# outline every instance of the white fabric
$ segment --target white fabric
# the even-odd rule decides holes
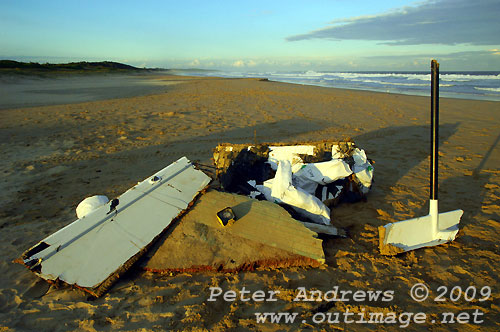
[[[355,162],[353,169],[356,176],[363,186],[361,189],[364,194],[368,193],[370,187],[373,179],[373,175],[374,169],[370,162],[368,160],[366,156],[365,151],[360,149],[356,148],[353,154],[353,158]]]
[[[278,200],[291,206],[299,213],[317,223],[328,225],[330,224],[330,211],[319,199],[299,188],[294,187],[292,183],[292,174],[291,165],[289,161],[284,160],[279,163],[275,178],[274,178],[271,189],[271,198],[274,200]]]
[[[346,177],[353,173],[352,172],[348,164],[339,159],[335,159],[325,162],[313,163],[304,165],[301,169],[294,174],[294,185],[299,188],[302,188],[309,192],[311,192],[305,188],[311,187],[311,182],[318,184],[325,185]],[[314,190],[316,189],[314,185]]]
[[[355,147],[352,156],[354,163],[352,170],[342,158],[347,157],[340,152],[338,145],[332,145],[332,160],[324,162],[305,164],[299,155],[313,155],[315,146],[307,145],[300,145],[296,146],[278,146],[270,147],[268,162],[276,172],[275,178],[267,180],[261,185],[255,185],[254,181],[248,182],[266,197],[268,201],[287,204],[294,208],[297,212],[319,224],[330,225],[330,210],[315,196],[318,185],[326,185],[345,178],[354,173],[360,183],[360,189],[365,194],[369,192],[373,177],[373,167],[367,158],[364,150]],[[340,194],[340,189],[335,196],[325,193],[326,187],[322,193],[323,200],[335,198]]]

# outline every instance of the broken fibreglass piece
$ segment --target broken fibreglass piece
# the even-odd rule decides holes
[[[304,224],[292,218],[288,212],[280,206],[271,202],[254,200],[245,196],[212,190],[208,190],[187,213],[164,241],[159,240],[147,254],[152,258],[144,262],[146,270],[158,272],[193,272],[206,270],[231,272],[254,269],[260,267],[276,268],[294,266],[306,266],[317,267],[325,262],[325,258],[322,239],[318,238],[316,231],[308,229]],[[237,220],[230,227],[221,225],[214,211],[219,211],[229,205]],[[333,231],[334,227],[329,227],[329,232]]]
[[[85,290],[95,296],[99,296],[106,291],[112,283],[136,261],[154,239],[176,218],[187,209],[198,193],[209,184],[210,178],[192,165],[187,158],[183,157],[130,189],[119,197],[84,216],[44,239],[22,255],[22,263],[39,276],[48,281],[61,281]],[[115,207],[110,206],[115,201]]]

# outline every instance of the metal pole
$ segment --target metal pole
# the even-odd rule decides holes
[[[431,150],[430,173],[430,200],[438,200],[438,150],[439,128],[439,65],[436,60],[432,60],[431,63]]]

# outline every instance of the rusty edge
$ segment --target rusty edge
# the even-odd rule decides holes
[[[324,264],[324,262],[308,257],[297,255],[293,255],[292,257],[284,259],[274,259],[260,260],[248,263],[245,263],[235,268],[225,268],[222,264],[217,267],[209,265],[198,265],[187,268],[155,269],[144,267],[144,270],[155,273],[182,273],[205,272],[217,272],[234,273],[244,271],[251,271],[260,270],[268,268],[306,267],[311,267],[315,268]]]

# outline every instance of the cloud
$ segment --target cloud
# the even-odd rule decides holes
[[[232,67],[240,68],[247,67],[255,67],[257,64],[258,63],[253,60],[245,60],[247,61],[241,60],[237,60],[232,63]]]
[[[200,65],[200,61],[198,59],[194,59],[193,61],[189,63],[189,66],[198,66]]]
[[[245,66],[245,64],[243,60],[238,60],[234,62],[233,62],[232,66],[235,67],[240,68]]]
[[[450,45],[461,44],[484,45],[500,45],[500,2],[496,0],[437,0],[424,2],[415,7],[406,7],[379,15],[365,16],[336,20],[332,22],[333,26],[328,27],[303,34],[287,37],[287,41],[295,41],[311,39],[349,40],[367,40],[380,41],[384,44],[393,45],[443,44]]]

